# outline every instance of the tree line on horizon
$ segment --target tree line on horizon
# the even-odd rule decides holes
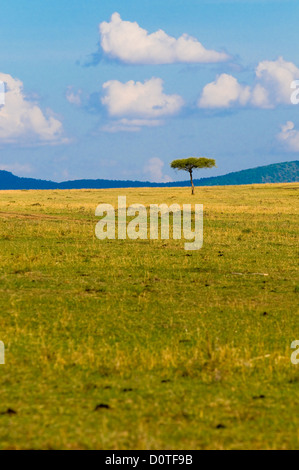
[[[178,186],[185,187],[190,185],[189,181],[162,183],[154,183],[135,181],[103,180],[105,179],[68,181],[61,183],[30,178],[24,178],[16,176],[9,172],[0,170],[0,190],[21,190],[38,189],[42,190],[61,189],[92,189],[142,187],[174,187]],[[299,182],[299,161],[293,161],[269,165],[213,177],[204,178],[197,180],[193,180],[194,185],[199,186],[218,186],[251,184]]]

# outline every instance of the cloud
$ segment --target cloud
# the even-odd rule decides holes
[[[292,121],[288,121],[286,124],[281,127],[281,131],[278,135],[278,140],[282,142],[286,148],[288,150],[292,152],[299,152],[299,131],[295,129],[295,125]]]
[[[113,133],[120,132],[136,132],[140,131],[144,127],[153,127],[160,126],[164,124],[164,120],[141,119],[128,119],[124,118],[119,120],[115,120],[106,125],[102,127],[102,131]]]
[[[249,101],[250,97],[250,87],[239,84],[236,78],[230,75],[226,74],[222,74],[213,82],[205,86],[202,93],[199,103],[199,107],[204,108],[228,108],[237,103],[244,105]]]
[[[19,80],[7,74],[0,73],[0,81],[5,82],[5,104],[0,107],[0,143],[14,143],[30,145],[38,143],[41,144],[57,144],[68,142],[63,136],[63,128],[62,124],[53,114],[51,110],[44,114],[36,102],[31,101],[27,99],[23,91],[23,83]]]
[[[169,175],[164,175],[163,172],[164,162],[160,159],[155,157],[149,160],[144,168],[144,171],[148,178],[150,182],[151,181],[161,183],[159,182],[164,182],[164,183],[172,181],[171,177],[167,176]]]
[[[16,163],[14,164],[0,164],[0,170],[8,171],[9,172],[21,174],[23,175],[24,173],[28,174],[32,172],[32,169],[30,165],[24,165]]]
[[[291,104],[291,85],[294,80],[299,79],[299,70],[296,65],[291,62],[287,62],[281,57],[276,61],[264,61],[259,64],[256,70],[256,76],[258,81],[264,88],[268,94],[268,102],[266,102],[266,106],[273,107],[278,104]]]
[[[153,78],[142,83],[140,82],[128,81],[126,84],[116,80],[109,81],[103,84],[105,95],[102,99],[102,104],[107,107],[109,114],[114,117],[129,116],[144,118],[156,118],[168,116],[176,114],[182,107],[184,103],[182,98],[178,95],[167,95],[163,93],[163,81],[159,78]]]
[[[100,44],[105,54],[112,58],[117,59],[129,64],[161,64],[184,63],[214,63],[227,61],[230,57],[227,53],[208,50],[195,38],[185,34],[177,39],[166,34],[163,30],[159,30],[151,34],[147,31],[139,26],[137,22],[123,21],[118,13],[114,13],[111,18],[110,22],[103,22],[99,25],[100,35]]]
[[[215,81],[206,85],[203,90],[198,103],[199,108],[229,108],[235,106],[250,106],[260,108],[274,108],[279,105],[287,104],[291,104],[291,85],[294,80],[299,79],[299,69],[291,62],[287,62],[281,57],[275,61],[264,61],[259,63],[255,71],[255,83],[251,86],[247,86],[239,83],[233,76],[225,74],[219,75]]]
[[[107,108],[110,117],[119,119],[117,122],[113,121],[111,131],[123,130],[136,131],[145,126],[150,127],[164,124],[162,118],[172,116],[178,113],[184,104],[183,99],[178,95],[166,95],[163,91],[163,81],[159,78],[153,78],[142,83],[131,81],[125,83],[115,80],[107,82],[103,84],[104,95],[101,100],[103,105]],[[105,125],[104,131],[108,129]]]
[[[74,91],[73,87],[71,86],[70,85],[67,89],[66,96],[67,101],[71,104],[78,106],[81,106],[82,104],[82,90]]]

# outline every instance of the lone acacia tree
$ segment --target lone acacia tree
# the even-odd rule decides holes
[[[202,158],[204,157],[200,158],[190,157],[192,158],[174,160],[171,164],[171,168],[175,169],[182,170],[189,172],[190,176],[192,191],[192,195],[194,195],[193,171],[193,170],[198,169],[207,168],[211,168],[216,166],[216,163],[214,159]]]

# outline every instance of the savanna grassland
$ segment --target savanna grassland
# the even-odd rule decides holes
[[[299,449],[299,367],[291,363],[291,343],[299,338],[298,217],[299,184],[289,184],[230,187],[198,188],[192,199],[189,188],[159,189],[56,191],[0,191],[0,306],[1,310],[0,337],[6,348],[6,364],[0,366],[0,449]],[[117,204],[117,195],[127,195],[127,203],[204,203],[204,247],[198,252],[185,252],[183,240],[100,240],[95,237],[95,208],[101,203]]]

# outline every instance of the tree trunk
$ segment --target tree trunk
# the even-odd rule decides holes
[[[192,194],[193,196],[195,191],[194,190],[193,178],[192,169],[190,172],[190,177],[192,190]]]

